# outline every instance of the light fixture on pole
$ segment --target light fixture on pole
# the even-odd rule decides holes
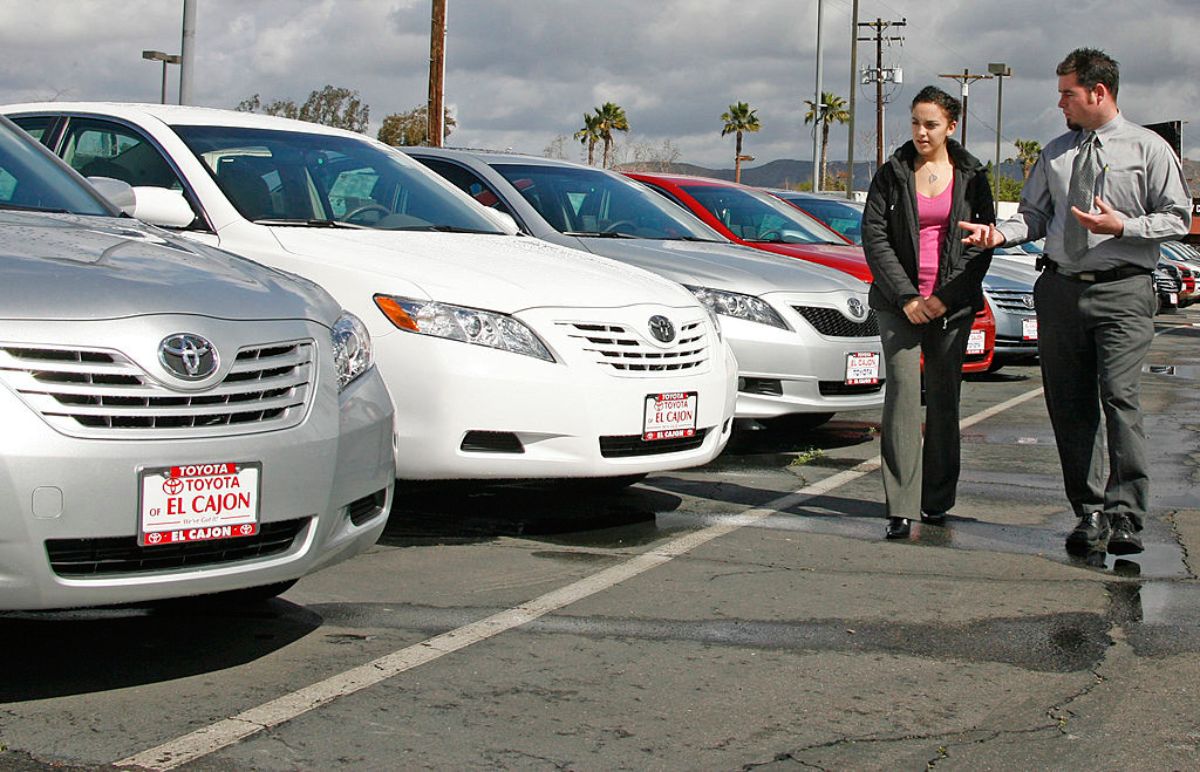
[[[1003,78],[1012,76],[1012,70],[1004,63],[989,63],[987,71],[998,80],[998,98],[997,109],[995,162],[993,170],[993,199],[998,201],[998,185],[1000,170],[1000,158],[1002,123],[1002,106]]]
[[[162,62],[162,75],[160,104],[166,104],[167,84],[167,65],[172,64],[180,64],[183,58],[178,55],[172,55],[156,50],[142,50],[142,59]]]

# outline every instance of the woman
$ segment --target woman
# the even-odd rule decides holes
[[[956,232],[956,222],[994,223],[994,206],[982,164],[952,138],[962,109],[957,99],[930,85],[912,100],[912,140],[901,146],[873,177],[863,219],[863,247],[874,278],[868,301],[878,316],[887,378],[882,431],[883,476],[888,516],[886,538],[907,538],[914,518],[940,526],[955,500],[960,463],[959,408],[961,369],[974,314],[983,308],[982,282],[991,260],[991,250],[966,246]],[[921,432],[922,358],[926,407],[924,447]]]

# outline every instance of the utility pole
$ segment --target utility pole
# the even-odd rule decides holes
[[[823,60],[822,27],[823,15],[823,0],[817,0],[816,76],[814,106],[814,126],[812,167],[813,192],[820,192],[822,180],[820,176],[819,159],[819,145],[822,135],[821,128],[827,106],[823,104],[822,94]]]
[[[447,0],[432,0],[430,52],[428,100],[428,145],[441,148],[444,138],[444,85],[446,21]]]
[[[939,77],[953,79],[960,83],[961,87],[962,114],[961,123],[962,132],[961,135],[961,143],[965,149],[967,146],[967,127],[969,83],[983,79],[992,79],[992,75],[970,73],[965,67],[962,74],[940,74]]]
[[[184,0],[181,42],[180,65],[179,105],[187,105],[192,103],[192,91],[196,20],[196,9],[195,0]]]
[[[854,180],[855,172],[854,165],[856,100],[858,75],[857,70],[857,51],[859,16],[859,0],[853,0],[852,10],[851,43],[850,88],[848,112],[850,117],[848,123],[849,128],[847,157],[848,177],[846,188],[846,199],[852,199],[854,192]]]
[[[884,156],[884,107],[883,82],[888,81],[895,83],[902,83],[902,70],[898,68],[884,69],[882,61],[882,45],[884,41],[904,41],[902,36],[885,37],[883,33],[889,28],[906,26],[906,18],[899,21],[885,21],[878,17],[874,22],[862,22],[857,25],[861,27],[874,28],[875,37],[857,38],[862,41],[874,41],[876,45],[876,68],[865,73],[864,83],[874,82],[876,86],[876,136],[877,140],[876,169],[882,167]]]

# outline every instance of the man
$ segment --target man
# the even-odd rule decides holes
[[[1068,552],[1079,555],[1103,551],[1118,555],[1142,552],[1141,532],[1149,506],[1149,475],[1138,389],[1142,364],[1152,342],[1156,301],[1152,273],[1158,259],[1158,243],[1186,235],[1190,225],[1190,199],[1179,159],[1160,136],[1126,120],[1117,107],[1118,63],[1101,51],[1083,48],[1073,51],[1057,66],[1059,100],[1069,131],[1046,145],[1025,183],[1017,215],[993,227],[960,221],[968,244],[992,247],[1045,238],[1045,255],[1035,289],[1041,363],[1047,406],[1055,434],[1068,498],[1079,521],[1065,542]],[[1101,407],[1107,433],[1109,476],[1104,482]]]

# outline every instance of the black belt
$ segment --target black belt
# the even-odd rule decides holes
[[[1037,259],[1036,267],[1041,270],[1055,273],[1067,279],[1088,283],[1099,283],[1110,282],[1141,275],[1150,275],[1153,271],[1136,266],[1128,265],[1098,271],[1071,272],[1065,270],[1050,258],[1043,255]]]

